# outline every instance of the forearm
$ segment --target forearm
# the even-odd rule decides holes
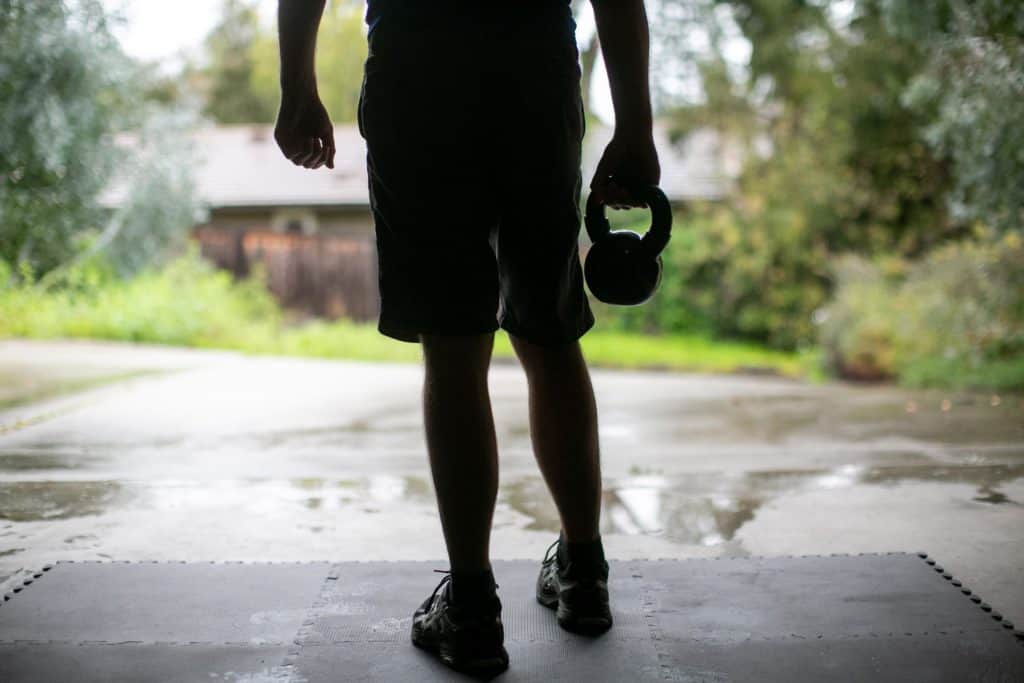
[[[281,67],[280,75],[282,92],[287,93],[293,92],[316,92],[315,63],[315,49],[317,32],[325,4],[325,0],[278,0],[278,27]]]
[[[616,120],[616,133],[651,135],[652,121],[649,82],[649,30],[643,0],[592,0],[598,34],[609,79]]]

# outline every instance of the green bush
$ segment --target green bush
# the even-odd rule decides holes
[[[384,361],[415,362],[420,359],[420,347],[383,337],[372,322],[318,321],[291,326],[259,277],[236,281],[227,272],[217,271],[192,250],[159,270],[149,269],[129,279],[120,279],[115,268],[96,258],[63,271],[59,279],[50,278],[45,285],[33,281],[28,272],[15,279],[0,261],[0,338],[88,338],[239,350],[248,353]],[[728,372],[757,370],[789,375],[808,374],[807,359],[748,343],[722,343],[700,334],[677,334],[645,337],[601,327],[584,336],[583,349],[590,361],[599,366]],[[507,335],[497,335],[494,356],[501,358],[514,357]]]
[[[205,347],[212,346],[243,348],[273,334],[279,324],[281,315],[276,303],[258,279],[235,282],[229,273],[218,271],[202,260],[193,249],[160,270],[147,270],[128,280],[119,279],[112,268],[102,260],[94,259],[67,270],[59,280],[43,288],[30,280],[18,284],[8,273],[0,272],[0,337],[64,337],[119,340]]]
[[[700,333],[722,338],[744,338],[787,350],[811,345],[816,335],[811,315],[827,301],[829,290],[827,251],[819,244],[798,215],[780,211],[765,211],[752,221],[736,208],[723,205],[699,205],[675,217],[671,242],[663,254],[663,278],[658,291],[647,305],[631,308],[597,307],[598,320],[616,329],[657,333]]]
[[[920,261],[911,264],[870,262],[856,257],[847,257],[837,267],[838,286],[834,302],[827,307],[820,338],[832,368],[842,376],[868,379],[896,377],[908,385],[1024,389],[1024,243],[1019,232],[1010,232],[998,238],[983,233],[978,239],[942,246]]]

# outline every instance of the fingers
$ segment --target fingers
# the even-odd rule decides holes
[[[296,142],[292,153],[288,155],[288,159],[296,165],[303,166],[306,160],[311,154],[313,150],[313,138],[300,138]]]
[[[321,141],[317,138],[310,138],[306,143],[305,147],[307,151],[306,155],[302,159],[301,165],[305,168],[312,168],[321,154],[323,149]]]
[[[325,162],[328,168],[333,169],[336,149],[333,133],[333,126],[329,126],[325,132],[324,140],[325,144]]]
[[[295,142],[290,151],[285,153],[286,158],[294,164],[306,168],[315,169],[325,165],[329,168],[334,168],[336,149],[332,130],[319,137],[307,137]]]
[[[618,183],[611,177],[598,178],[596,175],[591,185],[592,193],[599,203],[614,209],[627,209],[633,207],[646,207],[646,202],[632,194],[627,187]]]
[[[320,152],[309,167],[315,169],[325,165],[329,168],[333,168],[333,160],[334,156],[333,141],[330,137],[323,137],[318,140],[320,147]]]
[[[296,165],[311,169],[318,168],[329,161],[332,168],[334,151],[333,141],[325,141],[320,138],[311,137],[302,139],[291,154],[286,155],[289,160]]]
[[[307,159],[303,165],[305,168],[314,169],[319,167],[323,163],[324,149],[323,142],[318,138],[314,138],[312,142],[313,150],[311,154]]]

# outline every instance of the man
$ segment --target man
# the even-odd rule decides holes
[[[607,587],[608,571],[599,531],[601,485],[595,400],[578,340],[595,322],[584,293],[577,243],[580,220],[580,155],[584,126],[575,26],[567,0],[368,0],[369,50],[359,105],[359,129],[367,143],[370,194],[378,248],[381,303],[379,331],[395,339],[421,343],[425,362],[424,409],[428,453],[451,569],[413,615],[412,640],[457,670],[485,673],[507,669],[500,605],[489,559],[489,538],[498,481],[496,441],[487,382],[494,330],[507,330],[528,378],[531,437],[537,461],[561,516],[562,532],[546,553],[537,583],[537,600],[556,611],[559,625],[573,632],[597,635],[612,626]],[[634,184],[658,184],[660,172],[653,142],[648,77],[648,27],[642,0],[592,0],[617,119],[614,133],[589,188],[608,206],[643,206],[626,188]],[[314,66],[315,37],[325,0],[280,0],[279,9],[282,103],[274,136],[287,159],[306,168],[333,167],[335,153],[331,122],[317,94]]]

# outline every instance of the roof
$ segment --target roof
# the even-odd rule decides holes
[[[335,127],[336,156],[334,169],[321,168],[314,172],[295,166],[280,154],[269,125],[231,125],[199,128],[191,134],[198,160],[194,173],[201,200],[211,208],[296,207],[304,206],[365,207],[369,205],[365,159],[365,142],[354,124]],[[710,131],[697,131],[677,146],[669,142],[666,125],[659,123],[654,130],[662,171],[662,188],[673,202],[720,198],[726,193],[729,181],[722,162],[723,156],[717,135]],[[589,125],[583,155],[585,187],[612,132],[606,125]],[[123,183],[114,183],[100,199],[104,206],[117,206],[122,202],[126,189]]]
[[[729,155],[730,150],[723,148],[720,137],[710,129],[696,130],[674,145],[669,138],[669,127],[667,123],[660,121],[655,123],[654,134],[661,170],[661,187],[671,202],[678,203],[696,200],[708,200],[721,199],[728,193],[734,173],[735,163],[730,163]],[[588,124],[583,153],[584,188],[588,187],[594,171],[604,149],[612,137],[612,130],[609,126]]]

